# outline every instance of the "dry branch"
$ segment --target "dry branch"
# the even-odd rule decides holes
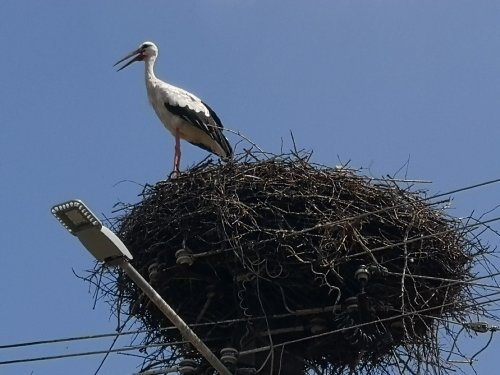
[[[126,206],[114,223],[118,234],[134,256],[133,264],[151,283],[177,312],[217,354],[225,346],[243,351],[277,344],[270,362],[263,364],[270,351],[240,357],[240,366],[278,368],[281,362],[294,363],[295,370],[281,373],[302,373],[306,367],[323,374],[349,373],[354,367],[363,373],[406,372],[405,368],[424,369],[441,366],[436,330],[442,318],[461,321],[480,308],[470,303],[472,292],[470,285],[462,282],[471,280],[474,261],[487,251],[463,224],[445,213],[443,205],[426,198],[424,193],[405,188],[394,180],[373,179],[346,168],[331,168],[310,164],[308,154],[288,154],[262,159],[256,154],[247,153],[238,160],[222,164],[209,160],[186,171],[181,176],[145,188],[140,203]],[[148,357],[144,367],[164,357],[165,368],[178,362],[179,356],[168,356],[169,351],[186,354],[186,346],[168,344],[182,339],[175,330],[161,331],[169,323],[124,275],[108,269],[114,280],[103,285],[102,291],[122,314],[135,316],[143,327],[154,330],[144,338],[145,344],[163,342],[167,344]],[[366,283],[359,282],[354,275],[364,268],[370,277]],[[201,357],[189,354],[202,364]],[[291,340],[295,343],[278,346]]]

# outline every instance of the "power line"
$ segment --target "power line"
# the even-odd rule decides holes
[[[275,348],[322,337],[345,331],[372,325],[379,323],[393,320],[408,316],[416,315],[421,313],[439,309],[456,304],[456,302],[449,302],[449,303],[405,313],[390,317],[385,318],[381,318],[377,320],[359,324],[344,328],[342,328],[309,336],[288,341],[272,345]],[[256,348],[240,352],[240,355],[245,355],[252,354],[272,349],[269,345],[264,347]],[[500,296],[499,298],[469,305],[471,307],[500,301]],[[490,297],[495,295],[499,295],[500,291],[483,296],[482,298]],[[476,299],[468,299],[473,301]]]
[[[133,334],[148,333],[156,330],[136,330],[132,331],[82,336],[27,342],[5,345],[1,345],[0,349],[23,347],[37,345],[76,341],[120,336]],[[461,281],[441,278],[436,278],[428,276],[409,275],[407,276],[417,278],[434,279],[454,283],[474,284],[479,279],[497,276],[500,272],[494,274],[488,275],[472,280]],[[263,316],[261,317],[241,318],[215,322],[193,324],[192,327],[201,326],[223,324],[260,319],[266,318]],[[404,242],[376,248],[371,250],[372,252],[395,246],[401,245],[437,235],[444,232],[438,232],[433,234],[421,237],[410,239]],[[80,355],[86,355],[103,354],[121,351],[131,350],[135,350],[139,348],[144,348],[144,346],[136,346],[123,349],[114,349],[110,351],[102,351],[86,352]],[[75,353],[59,356],[41,357],[32,359],[32,361],[49,359],[53,359],[79,356],[79,353]],[[499,217],[467,225],[463,228],[476,226],[499,220],[500,217]],[[300,311],[287,314],[279,314],[266,317],[269,318],[280,318],[300,314],[302,313]],[[174,326],[162,328],[159,331],[176,329]],[[479,284],[478,286],[493,288],[500,288],[490,285]],[[0,364],[16,363],[17,362],[5,361]],[[307,314],[308,310],[304,310],[303,314]],[[476,186],[481,186],[485,184],[473,185]],[[493,302],[487,301],[480,304]],[[481,299],[487,297],[481,295]],[[311,311],[308,313],[314,313],[317,311]],[[397,316],[390,318],[392,319],[398,318]],[[358,327],[350,327],[351,330]],[[391,272],[393,274],[399,275],[400,274]],[[335,309],[334,305],[331,309]]]
[[[0,365],[5,365],[23,363],[58,359],[98,355],[102,354],[123,352],[144,349],[152,347],[156,347],[176,345],[185,344],[189,341],[178,341],[176,342],[170,342],[153,344],[143,345],[129,346],[115,349],[94,351],[80,352],[65,354],[49,356],[35,357],[19,359],[4,361],[0,361]]]
[[[480,183],[452,190],[444,193],[436,194],[432,196],[426,197],[421,199],[421,201],[427,201],[442,197],[456,193],[474,189],[477,188],[500,182],[500,178],[495,179]],[[359,219],[365,217],[372,215],[378,214],[396,208],[403,207],[408,203],[401,203],[391,206],[382,208],[378,210],[363,213],[359,215],[349,218],[344,218],[329,224],[332,225],[340,223],[347,221]],[[439,203],[440,202],[435,202],[431,204]]]
[[[136,350],[144,348],[180,344],[185,341],[168,343],[132,346],[123,348],[100,351],[93,351],[67,354],[61,355],[30,358],[0,362],[0,365],[47,360],[93,355]],[[147,333],[155,330],[135,330],[137,331],[122,332],[106,334],[91,335],[48,340],[43,340],[21,343],[6,345],[0,345],[0,349],[23,347],[35,345],[49,344],[73,341],[112,337],[134,334]],[[500,182],[500,178],[472,185],[428,197],[421,199],[424,201],[435,199],[443,196],[457,193],[481,187],[495,183]],[[371,250],[373,252],[413,242],[427,238],[431,238],[437,235],[446,233],[456,229],[450,229],[445,231],[440,232],[407,240],[403,242],[375,248]],[[338,223],[345,221],[376,214],[405,205],[399,204],[370,212],[364,213],[354,217],[339,220]],[[340,329],[279,344],[273,345],[273,347],[284,346],[293,343],[302,341],[335,333],[340,332],[345,329]],[[492,219],[465,225],[461,229],[470,228],[500,220],[500,216]],[[395,319],[408,315],[413,315],[419,312],[411,312],[388,318],[378,320],[378,322]],[[358,328],[370,324],[374,324],[372,321],[355,326],[349,327],[348,329]],[[476,305],[495,302],[498,300],[489,300]],[[433,310],[438,308],[434,307],[429,309],[419,310],[422,312],[428,310]],[[231,320],[235,321],[250,320],[250,318]],[[174,327],[167,327],[160,330],[176,329]],[[223,324],[223,322],[212,322],[207,324]],[[456,280],[441,279],[444,281],[449,281],[456,282]],[[254,319],[262,319],[267,317],[259,317]],[[269,346],[260,350],[268,350]],[[348,256],[353,257],[362,253]],[[441,308],[450,304],[446,304],[439,307]],[[488,276],[493,278],[493,275]],[[485,298],[485,295],[480,298]]]
[[[344,218],[332,222],[319,224],[309,228],[298,231],[299,233],[303,233],[323,227],[337,225],[346,222],[359,219],[378,214],[397,208],[403,207],[408,203],[406,202],[372,211],[362,213],[358,215]],[[427,201],[453,194],[466,191],[500,182],[500,178],[496,178],[488,181],[471,185],[426,197],[421,199],[420,201]],[[234,250],[233,248],[227,248],[225,249],[217,250],[194,254],[190,255],[194,258],[216,255],[217,254]],[[432,202],[431,205],[442,203],[443,202]],[[481,222],[476,222],[475,225],[482,225]],[[483,221],[484,224],[491,222],[489,221]],[[468,227],[474,227],[471,223]],[[444,233],[435,233],[439,235]],[[467,228],[466,226],[460,229]]]
[[[402,273],[389,271],[386,273],[390,275],[401,276],[405,276],[412,279],[420,279],[440,281],[447,282],[447,284],[433,288],[436,289],[452,286],[458,284],[469,285],[477,287],[481,287],[487,289],[500,289],[500,285],[493,285],[487,284],[477,283],[477,281],[487,278],[493,278],[500,275],[500,271],[495,273],[485,275],[468,280],[455,280],[446,278],[427,276],[421,275],[417,275],[409,273],[404,274]]]
[[[465,191],[470,190],[477,188],[500,182],[500,178],[496,178],[498,179],[494,179],[480,183],[453,190],[443,193],[435,195],[429,198],[429,199],[433,199],[448,195],[449,195]]]
[[[0,365],[4,365],[49,360],[86,356],[110,353],[116,353],[144,349],[152,347],[156,347],[178,345],[187,343],[187,341],[179,341],[175,342],[169,342],[153,344],[130,346],[109,350],[92,351],[72,353],[68,354],[40,357],[27,358],[5,361],[1,361]],[[355,325],[313,335],[284,342],[272,345],[275,348],[330,335],[348,330],[359,328],[387,321],[398,319],[406,316],[410,316],[438,309],[456,304],[456,302],[452,302],[441,305],[413,311],[386,318],[382,318],[375,321],[368,322]],[[272,349],[269,345],[264,347],[256,348],[240,352],[240,355],[244,355],[251,354]],[[500,301],[500,297],[482,302],[469,305],[470,306],[476,306]],[[480,297],[485,298],[500,295],[499,291]],[[475,301],[472,297],[469,301]],[[457,324],[463,324],[463,322],[457,322]]]
[[[25,342],[0,346],[0,349],[15,348],[48,344],[76,341],[83,340],[104,338],[137,334],[155,332],[160,332],[177,329],[173,326],[156,329],[127,331],[120,333],[120,332],[99,334],[87,336],[80,336],[55,339]],[[292,313],[276,314],[267,316],[268,319],[278,319],[293,316],[303,316],[326,312],[333,312],[338,306],[327,306],[317,308],[297,310]],[[195,323],[189,325],[192,327],[201,327],[215,325],[223,325],[240,322],[264,319],[267,318],[264,316],[260,316],[256,317],[251,317],[228,319],[215,322]]]
[[[126,325],[131,318],[133,316],[129,316],[126,320],[118,330],[107,352],[101,361],[99,365],[94,374],[95,375],[97,375],[104,364],[109,355],[110,355],[111,351],[116,343]]]
[[[445,230],[426,235],[414,237],[403,241],[370,249],[371,253],[388,249],[395,247],[400,246],[419,241],[424,239],[428,239],[433,237],[455,231],[457,228],[452,228]],[[467,224],[459,228],[461,229],[466,229],[487,224],[493,222],[499,221],[500,217],[496,217],[494,218],[474,223],[472,224]],[[365,251],[357,253],[346,255],[344,259],[353,258],[365,254]]]
[[[179,371],[179,367],[177,366],[172,366],[174,367],[170,367],[161,369],[151,370],[135,373],[132,375],[163,375],[174,372],[178,372]]]
[[[177,329],[173,326],[151,329],[146,330],[142,329],[130,331],[109,333],[53,339],[24,342],[6,345],[1,345],[0,349],[18,348],[23,347],[78,341],[104,338],[130,335],[146,333],[167,331]],[[418,279],[417,278],[449,282],[441,286],[438,286],[434,289],[439,289],[444,287],[448,287],[457,284],[464,284],[494,289],[500,289],[500,286],[484,284],[478,284],[477,281],[487,278],[491,278],[500,275],[500,271],[492,274],[480,276],[471,280],[457,280],[428,276],[407,274],[406,277]],[[267,319],[277,319],[286,318],[292,316],[303,316],[326,312],[333,312],[338,306],[327,306],[318,308],[298,310],[290,313],[268,315]],[[198,323],[190,324],[191,327],[201,327],[215,325],[223,325],[255,320],[265,319],[265,316],[258,316],[256,317],[250,317],[229,319],[213,322]],[[393,272],[389,272],[390,275],[402,276],[402,273]],[[478,298],[484,298],[490,295],[485,295]]]
[[[130,331],[119,333],[108,333],[92,335],[80,336],[62,338],[54,339],[42,340],[26,342],[4,345],[0,345],[0,349],[16,348],[23,347],[39,345],[48,344],[60,343],[64,342],[79,341],[112,337],[118,335],[122,336],[135,334],[148,333],[154,330],[136,330],[134,331]],[[171,327],[161,328],[160,330],[176,329],[173,326]]]

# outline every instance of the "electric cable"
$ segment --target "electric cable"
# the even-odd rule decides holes
[[[169,345],[183,344],[185,341],[167,343],[131,346],[100,351],[91,351],[50,356],[29,358],[6,361],[0,361],[0,365],[66,358],[85,356],[89,355],[106,354]],[[147,333],[156,330],[138,330],[134,331],[71,337],[48,340],[42,340],[6,345],[0,345],[0,349],[24,347],[34,345],[50,344],[64,342],[85,340],[110,337],[115,337],[115,341],[119,336],[134,334]],[[346,329],[347,328],[339,329],[285,342],[265,347],[253,349],[240,353],[242,354],[249,354],[295,343],[336,333]],[[491,180],[423,198],[422,201],[426,201],[453,194],[500,182],[500,178]],[[454,302],[439,306],[405,313],[393,317],[380,319],[374,322],[361,323],[355,326],[348,327],[348,329],[357,328],[372,324],[400,318],[406,316],[418,314],[418,313],[445,307],[456,303]],[[393,247],[399,246],[456,230],[457,229],[453,228],[445,231],[409,239],[402,242],[372,249],[371,252],[383,250]],[[296,314],[279,314],[281,315],[227,320],[227,321],[196,324],[191,326],[223,324],[223,322],[234,322],[294,315]],[[401,204],[370,212],[361,214],[355,217],[342,219],[338,221],[339,223],[345,221],[376,214],[405,205]],[[459,229],[473,228],[500,220],[500,216],[490,219],[465,225]],[[468,281],[460,281],[428,277],[424,276],[412,275],[415,278],[424,278],[461,283],[473,284],[476,279]],[[500,298],[479,302],[470,306],[478,306],[490,303],[497,302]],[[491,296],[496,296],[499,292],[488,295],[479,297],[481,299],[487,298]],[[493,288],[500,288],[496,286],[476,284],[478,286]],[[175,329],[175,327],[166,327],[161,330]],[[492,277],[497,276],[500,272],[485,277]],[[347,258],[351,258],[361,253],[348,256]],[[482,352],[486,347],[474,355],[476,356]],[[492,334],[486,346],[491,342]]]

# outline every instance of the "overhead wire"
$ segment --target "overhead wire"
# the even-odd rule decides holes
[[[451,228],[446,230],[437,232],[430,234],[411,238],[404,241],[399,242],[370,249],[371,254],[372,253],[392,248],[400,246],[419,241],[424,239],[428,239],[433,237],[455,231],[457,228]],[[461,229],[468,229],[474,227],[479,226],[493,222],[500,221],[500,216],[494,218],[486,220],[472,224],[467,224],[459,228]],[[358,253],[346,255],[345,258],[346,259],[354,258],[365,253],[364,251]]]
[[[69,337],[53,339],[24,342],[16,343],[14,344],[0,345],[0,349],[5,349],[25,347],[30,346],[59,343],[75,341],[80,341],[113,337],[117,335],[115,331],[114,333],[107,333],[91,335]],[[119,333],[120,336],[131,335],[135,334],[148,333],[154,330],[145,330],[143,329],[141,330],[128,331]],[[161,328],[161,330],[176,329],[173,325],[172,327]]]
[[[298,231],[301,233],[316,229],[320,227],[337,225],[346,222],[356,220],[385,212],[397,208],[404,207],[407,203],[402,203],[394,205],[376,210],[362,213],[361,214],[344,218],[328,223],[324,223]],[[466,186],[461,188],[454,189],[449,191],[422,198],[421,201],[427,201],[443,197],[449,195],[466,191],[500,182],[500,177],[495,179],[489,180],[484,182]],[[234,250],[233,248],[225,248],[227,249],[215,250],[191,255],[195,258],[217,255],[217,254]],[[495,220],[490,221],[476,222],[475,225],[470,224],[466,227],[478,226],[482,224],[486,224],[490,222],[500,220],[500,217]],[[431,203],[432,205],[442,203],[444,203],[440,201]],[[435,235],[447,233],[446,231],[441,233],[435,233]],[[393,246],[398,246],[401,244],[396,244]],[[382,250],[381,248],[376,250]],[[359,255],[358,253],[353,255]]]
[[[185,341],[177,342],[143,345],[138,345],[106,350],[81,352],[50,356],[29,358],[5,361],[0,361],[0,365],[66,358],[113,353],[143,349],[150,347],[155,347],[185,343]],[[27,347],[27,346],[59,343],[111,337],[115,337],[115,341],[119,336],[146,333],[156,330],[136,330],[134,331],[120,332],[62,338],[47,340],[42,340],[12,344],[0,345],[0,349]],[[471,185],[423,198],[420,200],[425,201],[436,199],[444,196],[466,191],[500,182],[500,178],[499,178]],[[372,252],[383,250],[402,245],[449,232],[456,229],[450,229],[444,231],[406,240],[407,241],[371,249]],[[338,223],[378,214],[404,205],[404,203],[377,210],[363,213],[359,215],[338,220]],[[299,342],[340,332],[346,328],[321,333],[311,336],[273,345],[273,347],[285,346],[297,342]],[[269,318],[270,316],[265,317],[257,317],[227,320],[226,321],[195,324],[191,326],[223,324],[240,321]],[[459,229],[465,229],[479,226],[500,220],[500,216],[490,219],[481,221],[471,224],[467,224]],[[405,313],[398,316],[377,320],[381,322],[438,308],[437,306],[417,311]],[[411,277],[418,278],[426,278],[459,283],[469,283],[473,284],[476,279],[468,281],[461,281],[446,279],[434,278],[426,276],[411,275]],[[262,347],[246,351],[241,353],[247,354],[259,351],[271,349],[268,347]],[[375,322],[360,323],[347,329],[359,328],[371,324]],[[477,305],[496,302],[500,299],[479,302]],[[477,286],[492,288],[500,288],[496,286],[478,284]],[[289,316],[295,314],[281,314],[270,317]],[[484,276],[484,278],[497,276],[500,272],[495,274]],[[161,330],[175,329],[175,326],[162,328]],[[360,254],[349,255],[349,257],[353,257]],[[207,252],[202,255],[212,255]],[[488,296],[481,296],[480,299],[485,298]],[[438,307],[442,308],[449,303]],[[499,293],[490,294],[495,295]]]
[[[177,343],[160,343],[162,344],[139,345],[109,350],[93,351],[51,356],[39,357],[5,361],[0,361],[0,365],[27,362],[57,359],[83,356],[90,355],[105,354],[142,349],[167,345],[174,345]],[[124,332],[71,337],[61,339],[43,340],[28,342],[6,345],[1,345],[0,349],[23,347],[34,345],[58,343],[72,341],[111,337],[116,337],[124,335],[137,334],[150,332],[153,330],[137,330]],[[257,319],[274,318],[296,315],[295,313],[289,313],[287,314],[279,314],[271,316],[234,319],[217,322],[213,322],[194,324],[191,326],[197,326],[221,324],[227,324],[233,322],[245,321]],[[340,332],[346,328],[298,339],[288,342],[272,345],[275,347],[283,346],[293,343],[311,339],[334,333]],[[380,322],[387,320],[391,320],[408,315],[414,315],[417,313],[444,307],[454,304],[454,302],[448,304],[403,314],[388,318],[377,320]],[[474,280],[462,281],[440,278],[433,278],[439,280],[457,283],[472,283],[479,279],[491,277],[500,274],[486,275]],[[477,297],[475,300],[488,298],[500,294],[500,291]],[[480,305],[497,302],[500,298],[489,300],[479,302],[470,306]],[[361,328],[374,322],[369,322],[347,328],[349,329]],[[170,330],[176,328],[172,326],[163,328],[160,330]],[[489,285],[481,285],[483,286],[500,289],[500,287],[496,287]],[[266,346],[260,350],[270,350]]]
[[[186,341],[179,341],[175,342],[168,342],[152,344],[130,346],[108,350],[92,351],[72,353],[59,355],[26,358],[4,361],[0,361],[0,365],[4,365],[49,360],[96,355],[110,353],[116,353],[144,349],[155,347],[177,345],[188,343]],[[435,310],[455,304],[454,301],[449,303],[418,310],[397,315],[386,318],[382,318],[375,321],[360,323],[346,328],[342,328],[321,333],[280,343],[274,343],[272,347],[277,348],[292,344],[326,336],[352,329],[360,328],[382,322],[394,320],[407,316],[415,315],[424,312]],[[246,355],[260,352],[270,350],[271,346],[265,346],[240,352],[240,355]],[[496,302],[500,301],[500,297],[498,298],[471,305],[472,306]],[[500,291],[484,296],[485,297],[500,295]]]
[[[342,328],[316,334],[301,338],[295,339],[280,343],[276,343],[273,345],[275,348],[322,337],[342,332],[345,330],[350,330],[364,327],[379,323],[398,319],[403,317],[415,315],[425,312],[436,310],[456,304],[456,302],[448,302],[450,303],[443,304],[439,306],[435,306],[404,313],[385,318],[381,318],[375,321],[366,322],[357,324],[346,328]],[[269,350],[269,346],[263,346],[263,347],[251,349],[240,352],[240,355],[245,355],[257,353],[262,351]],[[500,296],[499,298],[469,305],[472,306],[470,307],[484,304],[497,302],[500,301]],[[485,297],[500,295],[500,291],[484,296]],[[468,300],[476,301],[472,298]]]
[[[177,329],[174,325],[157,329],[143,329],[130,331],[99,334],[94,335],[70,337],[57,339],[43,340],[24,342],[6,345],[1,345],[0,349],[5,349],[57,343],[104,338],[119,336],[156,332],[160,332]],[[277,319],[295,316],[301,316],[325,312],[333,312],[337,306],[326,306],[310,309],[296,310],[295,312],[279,314],[267,315],[267,319]],[[201,327],[215,325],[236,323],[240,322],[264,319],[266,319],[266,316],[258,316],[254,317],[250,317],[229,319],[213,322],[196,323],[190,324],[190,327]]]
[[[94,355],[116,353],[145,349],[155,347],[175,345],[186,343],[188,341],[180,341],[176,342],[169,342],[152,344],[129,346],[120,348],[104,350],[81,352],[58,355],[27,358],[4,361],[0,361],[0,365],[60,359]],[[456,302],[451,302],[446,304],[441,305],[380,319],[375,322],[370,322],[362,323],[348,327],[321,333],[272,345],[276,348],[333,334],[348,330],[359,328],[373,324],[397,319],[399,318],[437,309],[453,305]],[[108,334],[102,334],[90,336],[82,336],[63,339],[47,340],[9,345],[3,345],[2,348],[6,348],[21,347],[43,343],[50,343],[70,341],[81,338],[87,339],[92,338],[98,338],[138,333],[143,332],[148,332],[151,330],[136,330],[136,331]],[[239,353],[241,354],[249,354],[272,349],[269,345],[264,347],[256,348]],[[500,297],[495,299],[489,299],[469,305],[470,307],[493,303],[500,301]],[[244,321],[256,319],[263,319],[266,317],[257,317],[253,318],[248,318],[227,320],[229,322]],[[489,298],[500,294],[500,290],[480,297],[478,298],[482,299]],[[267,318],[290,316],[295,314],[290,313],[271,316],[267,316]],[[463,322],[455,322],[447,320],[447,322],[458,324],[463,324]],[[197,325],[215,324],[217,323],[202,323]],[[166,327],[165,330],[174,329],[176,327]],[[445,321],[443,318],[433,317],[433,318]],[[470,298],[470,300],[477,301],[477,299]],[[223,322],[216,322],[220,324]]]
[[[79,352],[59,355],[36,357],[26,358],[4,361],[0,361],[0,365],[5,365],[50,360],[79,357],[104,354],[119,353],[128,351],[141,350],[148,348],[184,344],[188,341],[179,341],[177,342],[170,342],[142,345],[130,346],[113,349],[95,351]],[[292,344],[317,338],[337,333],[347,330],[359,328],[381,322],[393,320],[403,317],[418,314],[418,313],[433,310],[454,304],[453,302],[436,307],[429,308],[380,319],[375,322],[362,323],[348,327],[321,333],[281,343],[273,344],[273,348],[283,347]],[[240,352],[240,355],[244,355],[251,354],[263,351],[270,350],[270,346],[261,347]],[[500,301],[500,296],[499,298],[486,301],[473,305],[478,305]],[[475,356],[479,355],[491,341],[491,337],[486,346],[478,352]],[[449,321],[446,322],[457,324],[462,324],[464,323]],[[500,291],[487,296],[499,295]],[[444,320],[446,319],[429,316],[435,319]]]
[[[107,352],[104,356],[94,374],[95,375],[97,375],[103,366],[110,353],[117,341],[120,336],[121,333],[125,327],[132,316],[129,316],[121,326],[118,330]]]
[[[427,201],[453,194],[466,191],[496,183],[500,182],[500,178],[496,178],[485,182],[479,183],[456,189],[442,193],[437,194],[427,197],[421,199],[421,201]],[[341,223],[346,221],[355,220],[377,214],[381,213],[397,208],[405,206],[408,203],[402,203],[386,207],[376,210],[368,212],[363,213],[356,216],[341,219],[337,221],[329,224],[334,224]],[[439,203],[441,202],[435,202],[432,204]]]
[[[178,345],[190,343],[187,341],[178,341],[176,342],[171,342],[141,345],[130,346],[119,348],[105,350],[101,350],[71,353],[58,355],[46,356],[34,357],[18,359],[4,361],[0,361],[0,365],[6,365],[32,362],[58,359],[80,357],[87,356],[104,354],[109,353],[115,353],[138,350],[145,349],[152,347],[157,347],[173,345]]]
[[[160,331],[176,330],[174,326],[160,328],[159,330],[150,329],[146,330],[142,329],[130,331],[98,334],[92,335],[78,336],[54,339],[33,341],[4,345],[0,345],[0,349],[18,348],[37,345],[52,344],[67,342],[106,338],[111,337],[131,335]],[[442,286],[437,286],[436,289],[447,287],[457,284],[468,284],[481,287],[495,289],[500,289],[500,286],[484,284],[478,284],[477,281],[482,279],[494,277],[500,275],[500,272],[489,275],[485,275],[469,280],[456,280],[444,278],[418,275],[408,275],[408,277],[434,280],[448,282]],[[311,309],[305,310],[299,310],[290,313],[269,315],[266,318],[277,319],[300,315],[306,315],[321,312],[333,311],[336,306],[329,306],[322,308]],[[223,324],[228,324],[254,320],[265,319],[265,316],[230,319],[214,322],[210,322],[190,324],[191,327],[198,327]],[[400,273],[392,272],[388,273],[400,276]],[[484,295],[479,298],[484,298],[488,295]]]

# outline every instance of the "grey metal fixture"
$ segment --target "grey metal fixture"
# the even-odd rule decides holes
[[[77,237],[87,250],[98,260],[108,265],[120,267],[137,285],[159,309],[176,327],[180,332],[183,338],[191,343],[210,364],[222,375],[232,375],[228,369],[163,299],[155,290],[129,262],[133,258],[130,252],[119,238],[109,229],[105,227],[102,223],[81,200],[72,200],[53,206],[51,212],[70,233]]]

